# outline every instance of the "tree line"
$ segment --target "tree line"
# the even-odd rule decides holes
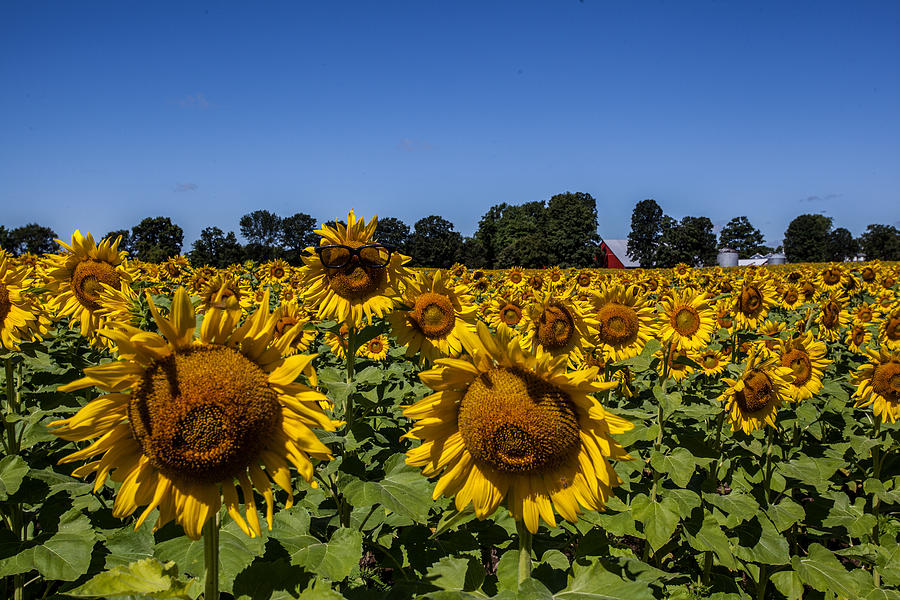
[[[685,216],[679,222],[667,215],[652,198],[637,203],[633,211],[627,247],[629,255],[644,268],[670,268],[681,262],[695,266],[715,265],[719,248],[730,248],[738,253],[739,258],[749,258],[754,255],[783,251],[788,262],[840,262],[862,256],[867,259],[900,260],[900,231],[892,225],[870,224],[861,236],[854,238],[851,232],[843,227],[833,228],[833,218],[819,214],[803,214],[792,220],[784,234],[783,244],[774,248],[764,245],[764,235],[751,224],[747,216],[734,217],[721,230],[717,239],[712,221],[706,217]]]
[[[437,215],[426,216],[410,226],[397,217],[385,216],[379,219],[375,237],[379,241],[393,245],[401,252],[412,257],[412,266],[447,268],[458,261],[472,268],[545,267],[555,265],[566,267],[588,267],[605,265],[599,234],[596,200],[588,193],[568,192],[552,196],[549,200],[491,206],[481,218],[473,236],[463,236],[448,219]],[[679,221],[665,214],[654,199],[638,201],[633,211],[627,253],[644,268],[669,268],[681,262],[696,266],[715,265],[719,247],[736,249],[740,258],[783,250],[789,262],[843,261],[861,255],[869,259],[900,260],[900,231],[891,225],[871,224],[857,239],[844,227],[833,228],[833,218],[818,214],[800,215],[789,224],[781,247],[765,246],[764,237],[745,215],[732,218],[716,236],[710,218],[686,216]],[[250,260],[260,262],[279,258],[300,266],[305,249],[319,242],[314,230],[320,222],[303,212],[284,217],[262,208],[243,215],[238,222],[241,242],[236,233],[213,226],[205,228],[186,253],[193,264],[221,267]],[[139,260],[158,263],[183,252],[183,229],[167,217],[147,217],[130,229],[114,230],[94,239],[121,237],[120,248]],[[0,224],[0,247],[14,255],[58,252],[57,233],[47,227],[33,223],[10,230]]]

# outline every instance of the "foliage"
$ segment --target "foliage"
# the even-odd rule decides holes
[[[663,233],[663,211],[653,199],[646,199],[637,203],[633,211],[631,221],[631,230],[628,236],[627,250],[630,257],[635,260],[644,268],[650,268],[656,264],[658,247]]]
[[[56,252],[59,247],[55,240],[58,236],[51,228],[34,223],[29,224],[9,230],[4,227],[0,226],[0,247],[13,255],[20,255],[24,253],[39,254]]]
[[[297,213],[281,220],[281,230],[279,238],[284,250],[286,260],[293,265],[298,265],[302,264],[301,256],[304,250],[308,247],[317,245],[319,238],[314,232],[318,223],[313,217],[305,213]]]
[[[275,247],[277,242],[282,234],[282,218],[275,214],[267,210],[260,209],[244,215],[240,219],[239,223],[241,235],[248,241],[248,243],[270,248]]]
[[[223,268],[229,265],[238,263],[243,260],[244,252],[234,233],[230,231],[226,234],[217,226],[204,228],[199,237],[192,245],[192,249],[189,253],[189,258],[194,265],[208,265],[219,268]]]
[[[599,243],[596,201],[590,194],[580,192],[555,195],[548,201],[546,209],[546,233],[554,240],[552,244],[543,243],[551,249],[550,262],[545,264],[554,264],[565,267],[586,267],[594,265]]]
[[[131,243],[136,257],[147,262],[161,262],[170,257],[180,254],[183,241],[183,229],[172,222],[169,217],[157,217],[153,218],[147,217],[131,229]]]
[[[386,217],[384,218],[379,218],[376,229],[375,239],[383,243],[390,244],[396,247],[402,253],[409,254],[410,228],[400,219],[393,217]]]
[[[889,260],[893,261],[900,260],[900,231],[895,227],[890,225],[874,224],[869,224],[865,232],[860,237],[860,245],[863,253],[867,259]]]
[[[828,259],[828,241],[832,226],[832,218],[819,214],[804,214],[793,219],[785,232],[784,241],[784,251],[788,262],[821,262]]]
[[[99,242],[104,239],[110,239],[115,240],[116,238],[120,238],[118,249],[121,251],[125,251],[131,253],[134,251],[131,238],[131,231],[127,229],[122,229],[118,230],[114,230],[107,233],[94,241]]]
[[[455,231],[451,222],[439,216],[432,215],[418,220],[414,225],[414,229],[409,241],[409,249],[413,265],[443,268],[448,268],[454,263],[459,252],[462,240],[461,234]]]
[[[831,261],[842,262],[849,259],[853,259],[857,254],[859,250],[859,244],[857,240],[853,238],[852,233],[845,228],[837,228],[830,232],[827,242],[827,259]]]
[[[746,216],[740,216],[732,219],[721,230],[719,236],[719,246],[730,248],[737,251],[739,258],[745,259],[755,254],[772,250],[764,245],[764,235],[752,225]]]
[[[713,223],[706,217],[697,217],[685,216],[678,224],[670,224],[664,221],[663,231],[656,254],[655,262],[658,266],[672,267],[679,263],[683,263],[693,266],[706,266],[715,264],[717,254],[716,237],[713,231]]]

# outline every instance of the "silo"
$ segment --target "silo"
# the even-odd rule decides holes
[[[780,265],[786,263],[786,256],[780,253],[776,253],[771,255],[768,259],[768,263],[766,264],[773,265]]]
[[[718,250],[717,261],[717,265],[721,267],[734,267],[738,266],[738,252],[729,248],[722,248]]]

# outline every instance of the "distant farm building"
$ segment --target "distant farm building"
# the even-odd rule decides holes
[[[600,245],[599,262],[599,266],[603,268],[636,268],[640,266],[639,263],[630,258],[627,251],[627,240],[615,240],[603,239]]]

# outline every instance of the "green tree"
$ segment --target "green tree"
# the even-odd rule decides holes
[[[568,192],[552,196],[546,206],[546,231],[551,237],[545,238],[554,240],[552,244],[544,243],[550,251],[550,263],[566,267],[587,267],[595,265],[595,257],[599,248],[600,238],[596,231],[598,227],[596,201],[590,194],[580,192],[574,193]]]
[[[656,258],[656,267],[670,268],[681,262],[694,266],[706,266],[715,264],[717,254],[716,237],[713,231],[713,225],[709,218],[686,216],[676,225],[673,219],[663,224],[664,231],[661,237]]]
[[[835,228],[829,235],[827,243],[827,260],[831,261],[842,262],[857,255],[859,248],[858,243],[850,231],[845,228]]]
[[[239,223],[241,235],[247,240],[249,244],[271,249],[273,257],[276,253],[277,243],[280,239],[282,234],[282,218],[267,210],[256,210],[241,217]]]
[[[393,217],[387,217],[383,218],[379,218],[374,235],[374,239],[382,243],[390,244],[396,247],[398,251],[404,254],[409,254],[408,248],[410,237],[410,229],[408,225],[400,219]]]
[[[785,232],[784,239],[784,251],[788,262],[822,262],[828,259],[828,241],[832,226],[832,218],[819,214],[804,214],[793,219]]]
[[[463,238],[456,261],[470,268],[486,268],[488,265],[486,251],[481,241],[476,236]]]
[[[454,263],[462,242],[462,237],[460,233],[455,231],[451,222],[439,216],[431,215],[417,221],[414,225],[414,230],[411,236],[409,245],[412,258],[412,264],[418,266],[448,268]]]
[[[124,229],[114,230],[107,233],[96,241],[98,243],[104,239],[110,238],[114,240],[121,235],[121,239],[118,248],[121,251],[133,252],[133,249],[131,241],[131,234],[130,230]]]
[[[135,256],[141,260],[158,263],[164,261],[169,257],[178,255],[181,251],[183,240],[183,231],[181,227],[173,223],[169,217],[148,217],[132,228],[131,233],[132,244]]]
[[[209,265],[220,269],[243,261],[243,250],[234,232],[230,231],[226,234],[219,227],[208,227],[203,229],[198,239],[193,242],[192,249],[189,253],[189,258],[194,265]]]
[[[4,247],[14,255],[20,255],[25,253],[40,254],[56,252],[61,247],[54,241],[58,236],[51,228],[34,223],[30,223],[10,231]]]
[[[0,249],[4,250],[10,253],[12,253],[13,248],[12,247],[11,232],[4,226],[0,225]]]
[[[865,232],[860,237],[860,244],[862,252],[870,261],[874,259],[881,260],[895,261],[900,260],[900,231],[894,226],[879,224],[869,224]]]
[[[737,251],[739,258],[748,258],[753,255],[771,250],[764,245],[764,235],[752,225],[746,216],[740,216],[732,219],[721,229],[719,236],[719,246],[730,248]]]
[[[319,236],[313,232],[316,228],[316,220],[311,216],[305,213],[297,213],[281,220],[281,228],[280,239],[285,251],[285,257],[288,262],[294,265],[302,264],[301,256],[307,247],[314,246],[318,243]]]
[[[652,268],[656,263],[658,248],[663,233],[664,217],[663,211],[653,199],[646,199],[637,203],[633,211],[631,221],[631,230],[627,238],[628,242],[627,247],[628,254],[644,268]]]
[[[492,268],[496,265],[496,259],[500,249],[497,244],[497,231],[504,212],[510,206],[505,203],[490,207],[485,215],[480,219],[478,228],[474,236],[481,244],[484,250],[485,262],[485,267]]]

